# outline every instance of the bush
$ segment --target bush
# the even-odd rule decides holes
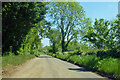
[[[78,55],[82,55],[82,52],[80,51],[75,52],[74,54]]]
[[[96,55],[96,53],[94,52],[88,52],[84,55]]]
[[[59,54],[57,55],[56,53],[56,57],[62,59],[62,60],[66,60],[71,62],[75,64],[77,64],[81,66],[83,66],[88,70],[94,70],[103,72],[108,74],[113,75],[113,77],[117,79],[120,78],[120,72],[118,68],[120,67],[120,60],[116,58],[120,55],[119,54],[116,50],[104,50],[100,49],[102,50],[90,51],[86,52],[85,55],[79,55],[79,53],[75,52],[71,54],[66,53],[64,54]]]
[[[113,49],[109,50],[101,50],[97,51],[97,57],[101,57],[101,59],[109,57],[118,58],[120,57],[120,53],[116,50],[118,49]]]
[[[54,54],[52,53],[47,54],[51,56]]]
[[[69,58],[70,54],[64,54],[66,55],[61,54],[57,54],[59,55],[56,55],[56,57],[62,59],[63,60],[67,60]]]
[[[109,74],[112,74],[117,77],[119,74],[120,76],[120,73],[118,69],[119,67],[118,63],[118,59],[110,58],[105,58],[105,59],[98,61],[97,66],[96,66],[98,70]]]
[[[118,49],[111,49],[113,50],[108,50],[106,51],[107,55],[112,57],[115,58],[119,58],[120,57],[120,53],[116,50]]]
[[[90,70],[91,69],[96,69],[96,67],[95,66],[100,58],[94,55],[89,55],[85,56],[81,56],[82,62],[83,62],[82,65],[86,67],[86,69]]]
[[[93,55],[82,56],[74,55],[73,56],[69,56],[71,57],[66,61],[69,61],[75,64],[82,65],[80,66],[85,66],[87,70],[88,68],[88,70],[91,69],[95,69],[96,67],[95,66],[99,59],[99,58]]]
[[[106,52],[104,51],[98,51],[97,53],[97,57],[99,57],[104,58],[108,56]]]
[[[73,55],[72,57],[71,55],[67,61],[69,61],[75,64],[82,64],[82,62],[81,57],[77,55]]]

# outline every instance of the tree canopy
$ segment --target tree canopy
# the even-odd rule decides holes
[[[48,6],[50,6],[50,9],[48,10],[50,18],[51,18],[51,24],[57,26],[57,29],[60,31],[61,35],[60,39],[61,41],[62,51],[63,53],[66,49],[67,51],[67,47],[71,40],[74,40],[72,39],[77,38],[77,35],[79,32],[80,27],[77,26],[81,26],[82,22],[84,18],[84,11],[82,7],[81,5],[80,7],[80,4],[76,2],[71,2],[73,3],[69,2],[65,2],[65,3],[63,2],[59,3],[55,2],[57,3],[52,3]],[[65,44],[65,40],[67,41]]]
[[[3,46],[3,52],[5,51],[9,51],[10,46],[14,47],[13,48],[13,52],[17,52],[15,51],[18,50],[20,46],[21,43],[26,35],[32,27],[36,27],[32,24],[40,23],[39,22],[44,19],[44,15],[46,12],[47,7],[46,9],[45,4],[46,3],[39,2],[41,3],[34,3],[36,2],[31,3],[27,2],[3,2],[2,5],[2,21],[5,22],[1,25],[3,26],[2,30],[2,34],[3,38],[2,38],[3,43],[2,48]]]

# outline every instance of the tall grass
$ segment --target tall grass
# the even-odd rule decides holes
[[[109,74],[113,74],[114,77],[116,77],[120,76],[119,67],[119,63],[118,62],[119,60],[118,59],[110,58],[105,58],[102,60],[98,61],[97,65],[96,66],[98,70]]]
[[[30,59],[34,58],[36,56],[32,55],[15,55],[11,56],[7,55],[8,56],[3,56],[2,59],[2,68],[4,68],[10,65],[16,66],[25,62]]]

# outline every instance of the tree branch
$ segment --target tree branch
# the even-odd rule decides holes
[[[66,45],[64,46],[67,47],[69,43],[74,37],[73,37],[75,33],[73,33],[71,37],[68,41]]]
[[[71,22],[69,20],[69,22],[66,28],[65,36],[66,36],[69,28],[69,26]]]
[[[75,24],[73,23],[71,27],[70,25],[70,28],[68,32],[67,39],[68,41],[70,33],[73,25]]]

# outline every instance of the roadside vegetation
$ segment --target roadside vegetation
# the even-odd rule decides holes
[[[86,18],[85,15],[85,13],[82,6],[81,6],[76,3],[57,3],[53,4],[51,3],[52,6],[49,11],[50,11],[50,18],[53,20],[49,22],[52,24],[50,26],[52,27],[53,24],[57,26],[57,28],[51,28],[47,32],[51,34],[47,36],[50,39],[51,45],[45,47],[45,53],[52,56],[63,60],[68,61],[74,64],[84,67],[88,70],[96,71],[97,72],[104,76],[119,80],[120,76],[120,69],[119,71],[120,64],[119,66],[120,60],[120,24],[119,26],[120,20],[118,19],[120,19],[119,15],[116,15],[116,19],[114,20],[108,20],[102,19],[104,18],[98,19],[96,18],[94,23],[92,25],[92,22],[90,18]],[[54,4],[54,8],[53,6]]]
[[[36,3],[37,2],[31,3],[24,3],[16,2],[18,3],[12,2],[13,3],[5,2],[7,3],[2,3],[2,17],[3,25],[2,23],[3,29],[2,27],[3,32],[2,34],[3,38],[2,51],[3,51],[2,58],[2,68],[7,67],[7,65],[15,65],[15,66],[23,63],[29,59],[34,58],[34,56],[38,56],[37,57],[41,54],[47,54],[52,56],[84,67],[88,70],[96,71],[111,78],[119,80],[120,76],[120,69],[119,71],[120,63],[120,15],[116,15],[116,19],[112,20],[106,20],[102,18],[100,19],[95,18],[95,22],[92,22],[91,19],[86,17],[84,9],[78,2],[68,2],[42,3],[44,2]],[[41,40],[42,39],[45,38],[49,38],[50,42],[50,46],[45,46],[43,49],[42,45]]]
[[[115,80],[116,78],[116,80],[120,78],[119,74],[120,76],[120,72],[119,69],[120,63],[119,65],[120,59],[118,58],[113,58],[112,56],[108,56],[103,58],[103,57],[98,56],[96,55],[100,52],[99,51],[96,53],[92,52],[94,53],[92,55],[90,51],[90,55],[89,53],[83,54],[79,54],[81,55],[74,53],[70,53],[68,52],[64,54],[51,54],[53,53],[48,54],[48,55],[58,58],[62,60],[67,61],[80,66],[83,67],[87,68],[85,69],[88,70],[94,71],[96,72],[102,75],[102,76],[106,76]]]
[[[39,2],[41,3],[31,3],[23,2],[25,3],[17,2],[3,2],[2,5],[2,23],[3,21],[2,26],[3,26],[2,31],[3,40],[2,45],[2,68],[4,68],[10,65],[15,66],[16,66],[25,62],[30,59],[34,58],[35,56],[39,56],[42,51],[42,45],[40,36],[42,36],[44,32],[43,29],[44,24],[46,24],[46,21],[44,19],[46,13],[47,7],[45,5],[48,3]]]
[[[2,59],[2,68],[5,68],[11,65],[13,66],[17,66],[26,62],[26,61],[31,59],[35,57],[35,55],[16,55],[18,56],[14,55],[10,56],[9,55],[7,56],[3,56]]]

